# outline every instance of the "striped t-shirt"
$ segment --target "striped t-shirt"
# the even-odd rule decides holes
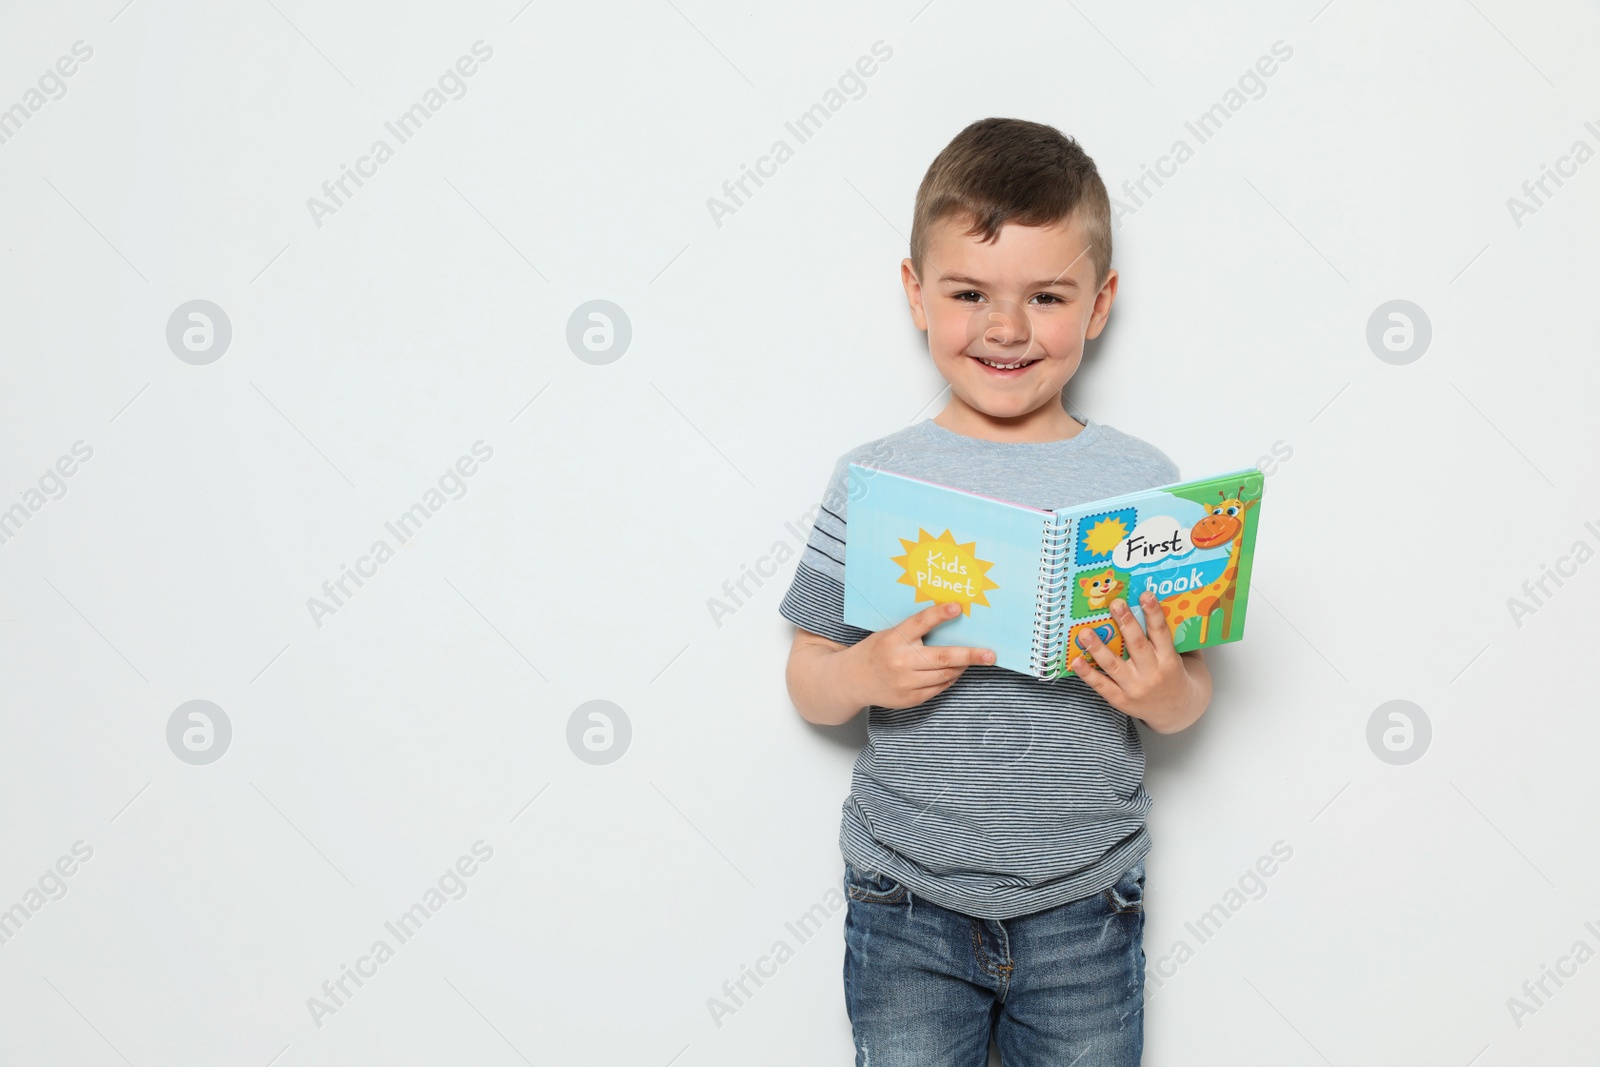
[[[992,666],[968,666],[951,688],[908,710],[868,707],[868,740],[854,764],[851,791],[843,806],[839,844],[846,860],[861,870],[882,872],[942,906],[979,918],[1005,919],[1049,908],[1102,891],[1151,851],[1144,818],[1152,802],[1143,785],[1144,755],[1136,725],[1075,676],[1045,681]],[[836,465],[780,613],[793,624],[829,640],[852,645],[870,632],[842,623],[849,462],[859,463],[1039,508],[1065,507],[1177,481],[1178,469],[1159,449],[1112,427],[1082,418],[1085,428],[1069,440],[1011,444],[967,437],[926,420],[847,452]]]

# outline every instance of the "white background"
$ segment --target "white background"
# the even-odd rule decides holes
[[[1191,730],[1147,739],[1155,850],[1147,864],[1147,1064],[1571,1064],[1592,1047],[1600,962],[1588,962],[1518,1025],[1506,1001],[1598,927],[1592,561],[1516,625],[1506,601],[1597,528],[1593,263],[1600,162],[1589,162],[1517,225],[1506,202],[1600,123],[1593,58],[1600,7],[1582,3],[1422,2],[751,5],[680,0],[622,5],[114,1],[6,10],[0,29],[0,109],[12,106],[80,39],[94,55],[0,147],[0,506],[17,505],[79,440],[94,454],[0,546],[0,909],[18,905],[78,840],[94,853],[0,948],[0,1062],[23,1064],[829,1064],[851,1060],[841,984],[842,910],[804,944],[785,927],[839,887],[838,814],[864,728],[816,729],[794,713],[782,681],[791,628],[776,613],[793,559],[717,626],[707,601],[792,534],[844,449],[938,412],[942,390],[898,285],[917,183],[936,152],[968,122],[994,114],[1047,122],[1079,138],[1124,206],[1114,252],[1123,283],[1110,325],[1067,392],[1074,409],[1154,442],[1192,476],[1291,451],[1269,471],[1247,640],[1213,654],[1213,707]],[[480,39],[494,57],[320,227],[306,205]],[[494,857],[320,1027],[307,1005],[480,839]],[[319,625],[307,606],[481,439],[494,454],[393,558]],[[234,735],[222,759],[195,767],[167,746],[168,717],[195,698],[224,708]],[[1415,701],[1433,727],[1424,758],[1392,766],[1368,748],[1368,719],[1389,699]],[[1434,335],[1421,359],[1392,366],[1367,346],[1368,317],[1395,298],[1424,308]],[[168,317],[195,298],[221,306],[234,334],[220,360],[192,366],[167,346]],[[633,733],[623,758],[596,767],[568,747],[569,717],[596,698],[622,707]],[[624,309],[633,338],[620,360],[597,366],[568,348],[568,317],[597,298]],[[893,55],[803,146],[785,129],[878,42]],[[1279,41],[1294,53],[1206,144],[1185,129]],[[1202,945],[1188,929],[1281,840],[1293,856]],[[718,226],[706,202],[783,137],[796,155]],[[719,1026],[707,1003],[782,939],[795,953]],[[1139,205],[1122,188],[1182,137],[1195,155]]]

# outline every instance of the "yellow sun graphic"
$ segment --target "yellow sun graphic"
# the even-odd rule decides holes
[[[974,541],[958,545],[948,529],[936,539],[920,527],[917,541],[899,539],[907,555],[892,558],[904,571],[898,582],[912,587],[916,592],[914,602],[959,603],[964,614],[969,615],[972,604],[990,606],[985,594],[987,590],[1000,588],[985,575],[993,563],[977,558]]]
[[[1091,528],[1084,531],[1082,539],[1085,549],[1102,557],[1113,549],[1128,535],[1128,529],[1121,519],[1113,517],[1104,517]]]

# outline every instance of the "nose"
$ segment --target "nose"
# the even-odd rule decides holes
[[[980,343],[986,349],[1004,349],[1031,341],[1031,329],[1026,310],[1020,303],[1003,301],[991,304],[973,317],[970,329],[973,335],[969,340]]]

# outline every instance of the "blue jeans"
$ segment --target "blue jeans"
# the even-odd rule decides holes
[[[1103,892],[1036,913],[1005,920],[980,919],[933,904],[890,877],[863,871],[846,862],[845,993],[855,1041],[857,1067],[986,1067],[992,1034],[1005,1067],[1138,1067],[1142,1057],[1145,960],[1143,946],[1144,867],[1141,861]]]

